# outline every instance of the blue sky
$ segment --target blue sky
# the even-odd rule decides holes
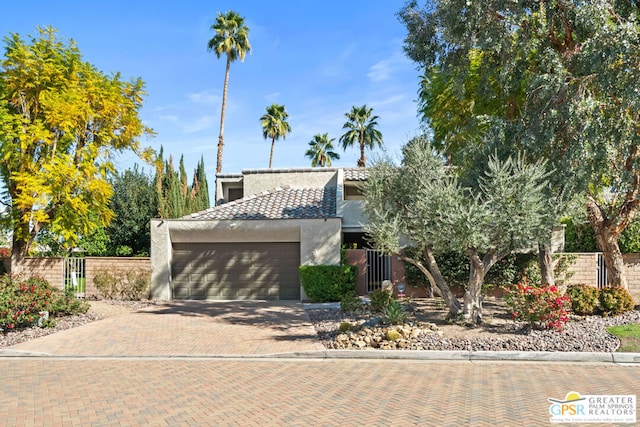
[[[236,173],[243,169],[268,168],[270,142],[263,139],[259,119],[272,102],[286,105],[292,130],[285,140],[276,141],[273,168],[308,167],[311,162],[303,155],[314,134],[327,132],[334,138],[341,158],[333,166],[355,166],[359,153],[355,147],[345,152],[338,145],[346,113],[352,106],[366,104],[377,114],[386,149],[391,154],[397,153],[400,147],[421,130],[415,104],[419,73],[402,51],[405,29],[395,16],[405,1],[378,0],[318,1],[203,1],[161,2],[112,0],[105,2],[32,0],[28,2],[8,1],[0,15],[0,32],[4,37],[10,33],[35,34],[37,26],[53,25],[61,37],[74,39],[86,60],[105,73],[120,72],[124,78],[143,78],[148,95],[140,114],[145,123],[157,132],[157,137],[142,142],[158,150],[160,146],[176,160],[184,153],[187,170],[192,170],[203,155],[210,184],[214,181],[215,160],[225,66],[225,60],[207,51],[206,46],[213,33],[210,27],[219,11],[234,10],[245,17],[253,52],[243,62],[235,61],[231,66],[224,136],[223,173]],[[136,159],[132,156],[120,156],[118,167],[130,167]]]

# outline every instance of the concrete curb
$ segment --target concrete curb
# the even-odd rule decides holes
[[[154,355],[76,355],[72,354],[60,355],[55,355],[44,353],[10,350],[0,350],[0,359],[9,358],[42,358],[65,359],[206,359],[262,360],[267,359],[285,360],[289,359],[304,360],[404,360],[444,362],[501,362],[586,363],[640,364],[640,353],[610,353],[588,352],[542,352],[508,351],[501,352],[489,351],[453,351],[405,350],[318,350],[303,352],[260,354],[216,354],[212,355],[202,354]]]

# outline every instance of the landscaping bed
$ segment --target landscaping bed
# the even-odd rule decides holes
[[[510,317],[501,299],[487,299],[484,304],[484,319],[482,325],[467,325],[446,321],[448,311],[440,298],[413,300],[414,312],[403,325],[383,325],[379,315],[370,312],[344,313],[338,308],[307,309],[308,313],[323,344],[329,349],[386,349],[496,351],[555,351],[578,352],[614,352],[620,347],[620,340],[605,330],[608,326],[640,323],[640,313],[638,309],[616,316],[609,317],[593,316],[572,316],[561,332],[550,330],[534,330],[526,323],[514,322]],[[390,340],[387,336],[390,330],[397,330],[396,339]]]

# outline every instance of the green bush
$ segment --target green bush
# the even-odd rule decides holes
[[[26,279],[20,276],[5,275],[0,278],[0,329],[4,331],[32,326],[38,323],[41,317],[40,313],[47,312],[51,315],[69,315],[87,312],[89,307],[87,303],[76,300],[72,293],[66,293],[52,286],[41,277],[37,276]]]
[[[395,341],[401,338],[401,335],[397,330],[393,329],[388,331],[387,330],[386,337],[387,341]]]
[[[377,312],[382,312],[392,301],[396,299],[394,293],[381,289],[377,289],[369,294],[370,300],[371,309]]]
[[[608,316],[621,314],[634,309],[634,302],[632,297],[626,289],[619,287],[611,287],[609,288],[604,288],[599,290],[599,297],[600,309],[603,315]]]
[[[349,331],[353,330],[353,325],[349,322],[341,322],[339,326],[339,332],[343,333]]]
[[[299,267],[301,282],[306,295],[311,302],[340,302],[345,295],[355,295],[356,291],[357,267],[348,265],[335,266],[333,265],[320,265],[316,266],[303,266]]]
[[[389,303],[383,310],[382,321],[387,324],[391,324],[396,325],[404,323],[408,316],[406,309],[402,303],[396,299],[392,299]]]
[[[350,293],[343,296],[340,301],[340,305],[342,312],[356,312],[361,310],[365,308],[365,305],[355,293]]]
[[[593,315],[598,311],[599,303],[599,293],[596,287],[583,284],[578,284],[574,285],[567,286],[566,294],[570,297],[572,310],[575,314],[582,315]]]

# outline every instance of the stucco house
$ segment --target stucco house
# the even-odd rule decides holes
[[[364,294],[368,290],[366,282],[377,283],[403,274],[398,261],[366,249],[367,244],[363,234],[362,196],[360,185],[368,176],[365,168],[305,168],[301,169],[273,169],[245,170],[238,174],[218,174],[216,181],[216,192],[218,199],[215,207],[177,219],[153,219],[151,225],[152,298],[160,299],[261,299],[299,300],[306,299],[300,283],[298,269],[300,265],[339,264],[342,244],[350,248],[359,248],[360,252],[349,254],[351,262],[359,266],[361,272],[359,292]]]

